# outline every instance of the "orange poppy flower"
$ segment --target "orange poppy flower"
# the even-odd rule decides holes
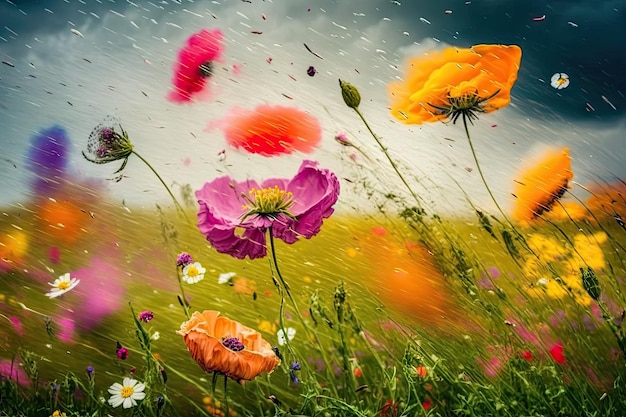
[[[255,330],[242,325],[225,317],[220,317],[218,311],[206,310],[201,313],[196,311],[187,322],[182,323],[181,328],[177,333],[183,336],[188,349],[191,355],[204,371],[221,373],[239,382],[243,380],[251,380],[264,371],[271,373],[281,362],[272,349],[271,345]]]
[[[510,91],[516,80],[521,58],[521,49],[515,45],[476,45],[470,48],[462,48],[450,47],[440,51],[430,53],[426,56],[413,58],[409,61],[408,71],[403,81],[390,83],[389,92],[392,103],[391,112],[394,117],[407,124],[419,124],[444,120],[451,116],[441,110],[458,104],[475,106],[474,111],[488,113],[504,107],[510,103]]]
[[[558,150],[550,150],[542,157],[538,163],[522,172],[517,179],[514,194],[517,199],[512,214],[512,218],[521,222],[529,222],[546,211],[550,211],[553,205],[567,190],[569,181],[574,177],[571,168],[571,160],[568,147]]]

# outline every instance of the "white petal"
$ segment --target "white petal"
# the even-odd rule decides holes
[[[108,401],[109,404],[114,408],[119,406],[123,403],[124,399],[119,395],[113,395]]]
[[[124,398],[123,407],[124,409],[130,408],[137,405],[136,401],[131,397]]]
[[[122,385],[118,383],[114,383],[109,387],[108,392],[111,394],[119,394],[121,391],[123,387]]]
[[[137,383],[135,387],[134,385],[134,391],[136,392],[140,392],[144,391],[145,387],[146,386],[142,383]]]
[[[135,392],[131,397],[136,400],[143,400],[145,398],[146,394],[143,392]]]

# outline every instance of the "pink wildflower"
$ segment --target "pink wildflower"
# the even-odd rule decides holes
[[[338,198],[340,185],[336,175],[327,169],[319,169],[316,162],[304,160],[294,178],[290,179],[268,179],[260,183],[254,180],[238,182],[226,176],[217,178],[207,183],[195,193],[200,207],[198,214],[198,228],[217,251],[241,259],[248,256],[252,259],[265,257],[267,253],[266,242],[266,232],[271,229],[273,236],[289,244],[295,243],[300,237],[311,238],[319,232],[324,219],[329,217],[334,211],[333,206]],[[236,233],[238,229],[244,229],[242,234]]]
[[[178,53],[178,60],[174,68],[174,76],[172,82],[175,89],[168,94],[168,99],[173,102],[178,103],[190,102],[193,96],[203,90],[207,79],[213,74],[214,61],[219,60],[223,52],[223,33],[218,29],[211,30],[203,29],[202,30],[190,36],[186,41],[184,46]]]

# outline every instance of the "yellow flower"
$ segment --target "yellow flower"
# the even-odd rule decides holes
[[[532,234],[527,241],[530,248],[538,255],[540,259],[546,262],[552,262],[566,255],[567,253],[566,249],[560,245],[554,237],[546,236],[539,234]]]
[[[571,268],[578,273],[580,267],[590,267],[595,270],[604,269],[606,266],[604,255],[600,245],[607,241],[607,235],[603,231],[592,235],[591,237],[584,234],[577,234],[574,238],[574,247],[578,253],[573,257]]]
[[[443,112],[442,108],[448,109],[452,106],[461,112],[470,110],[488,113],[504,107],[510,103],[510,91],[516,80],[521,58],[521,49],[515,45],[476,45],[469,49],[452,47],[420,57],[411,59],[408,63],[407,73],[404,80],[390,84],[389,91],[391,102],[391,113],[397,119],[408,124],[418,124],[439,121],[458,116],[452,116],[449,111]]]
[[[62,412],[58,410],[55,410],[50,417],[66,417],[66,413]]]

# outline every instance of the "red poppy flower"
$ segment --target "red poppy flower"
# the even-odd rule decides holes
[[[218,127],[223,129],[228,143],[235,148],[241,148],[250,153],[259,154],[266,156],[271,156],[296,152],[311,153],[321,140],[321,126],[318,120],[312,116],[296,108],[284,106],[261,105],[252,110],[237,108],[232,109],[226,117],[218,123]]]
[[[562,342],[558,341],[560,342],[555,343],[555,345],[549,351],[554,361],[560,364],[565,364],[566,360],[565,356],[563,352],[563,347]]]
[[[174,76],[172,82],[175,89],[168,94],[168,100],[177,103],[191,102],[193,96],[204,89],[206,81],[213,73],[213,68],[214,62],[220,59],[224,48],[222,41],[223,37],[221,30],[217,29],[211,30],[204,29],[191,35],[186,41],[184,46],[178,53],[178,60],[174,67]]]

